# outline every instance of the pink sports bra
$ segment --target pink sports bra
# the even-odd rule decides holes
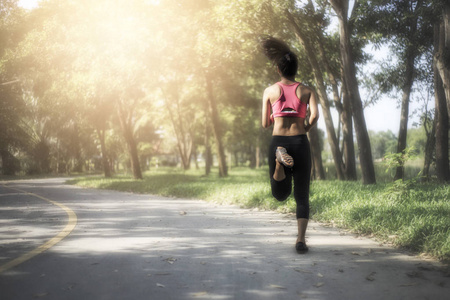
[[[272,117],[293,117],[306,118],[307,104],[303,102],[297,97],[296,90],[300,83],[296,83],[289,85],[284,84],[280,82],[277,82],[281,89],[281,94],[277,101],[272,105],[272,110],[273,112]],[[282,111],[287,109],[291,109],[293,110]]]

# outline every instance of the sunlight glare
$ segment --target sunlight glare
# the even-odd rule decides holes
[[[20,7],[27,9],[33,9],[37,7],[40,1],[41,0],[19,0],[18,5]]]

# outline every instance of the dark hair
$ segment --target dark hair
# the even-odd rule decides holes
[[[298,64],[298,60],[296,55],[292,52],[290,50],[289,46],[284,42],[280,40],[273,37],[265,37],[261,42],[262,47],[265,55],[275,64],[276,64],[281,72],[282,76],[289,77],[295,76],[297,74]]]

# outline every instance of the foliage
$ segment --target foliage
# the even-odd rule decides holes
[[[0,156],[2,163],[1,173],[7,175],[13,175],[20,170],[20,161],[15,155],[18,151],[25,150],[30,146],[30,133],[22,118],[27,115],[26,105],[21,96],[21,91],[18,78],[5,56],[8,56],[12,48],[17,47],[17,40],[21,35],[21,24],[22,12],[17,6],[16,1],[10,0],[0,2]]]
[[[290,10],[315,46],[322,42],[330,68],[324,74],[333,72],[339,84],[340,69],[339,40],[328,1],[290,1],[278,2],[259,0],[225,1],[192,0],[128,1],[63,1],[53,0],[41,1],[36,9],[26,11],[19,8],[16,0],[1,1],[0,36],[0,83],[18,79],[17,84],[0,87],[0,144],[7,145],[9,157],[17,160],[16,166],[29,173],[52,172],[69,172],[95,169],[100,170],[103,164],[110,164],[112,169],[129,169],[130,161],[128,151],[134,138],[141,166],[160,156],[188,156],[189,152],[181,149],[192,147],[192,156],[205,157],[206,149],[217,142],[205,139],[212,120],[208,116],[206,79],[213,81],[213,95],[218,108],[224,143],[228,155],[233,156],[236,165],[256,166],[256,161],[264,161],[270,133],[260,129],[260,100],[263,89],[278,79],[278,75],[261,53],[258,42],[262,35],[277,36],[289,43],[302,62],[298,77],[305,84],[315,86],[314,76],[305,51],[296,38],[286,17],[286,10]],[[354,18],[350,21],[356,33],[352,38],[355,61],[362,66],[369,59],[362,49],[369,40],[379,42],[396,39],[401,32],[384,32],[392,26],[389,19],[383,17],[376,21],[380,28],[371,28],[365,21],[380,17],[386,10],[379,10],[381,1],[355,1],[355,16],[367,14],[367,18]],[[383,144],[386,138],[372,137],[383,142],[374,144],[380,158],[392,145]],[[367,78],[368,85],[375,85],[376,78],[388,74],[389,68],[381,70],[375,78]],[[388,83],[403,78],[394,72],[385,83],[383,91],[389,89]],[[325,70],[325,60],[319,60],[320,67]],[[419,64],[426,66],[429,57]],[[424,66],[423,78],[429,73]],[[370,6],[379,5],[370,13]],[[329,90],[331,83],[325,82]]]
[[[403,166],[406,162],[412,158],[415,152],[415,148],[411,147],[407,147],[403,152],[399,153],[390,153],[385,155],[384,157],[384,161],[387,168],[386,172],[387,172],[391,169],[396,168],[399,166]]]
[[[389,130],[384,132],[383,131],[377,132],[369,131],[369,135],[371,140],[371,144],[373,156],[375,160],[378,159],[383,158],[386,154],[390,152],[394,152],[396,147],[397,141],[396,137],[393,132]]]

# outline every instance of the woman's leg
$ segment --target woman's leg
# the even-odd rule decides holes
[[[284,166],[276,160],[275,159],[276,163],[275,170],[273,176],[272,176],[275,181],[282,181],[286,178],[286,174],[284,170]]]
[[[293,169],[294,185],[294,196],[297,206],[296,213],[298,228],[298,234],[297,243],[301,242],[305,243],[305,237],[309,216],[309,190],[310,184],[311,162],[309,143],[306,136],[301,136],[297,144],[291,147],[295,148],[290,152],[293,152],[295,164]]]
[[[269,170],[271,186],[272,190],[272,194],[278,201],[282,201],[286,200],[291,193],[292,189],[292,176],[291,169],[287,168],[283,165],[279,163],[276,159],[275,151],[278,146],[283,146],[282,143],[283,137],[274,137],[269,148],[269,153],[268,157],[269,161]]]
[[[305,244],[306,244],[305,238],[306,234],[306,231],[308,223],[308,219],[304,218],[299,218],[298,220],[297,218],[298,231],[298,235],[296,243],[301,242]]]

